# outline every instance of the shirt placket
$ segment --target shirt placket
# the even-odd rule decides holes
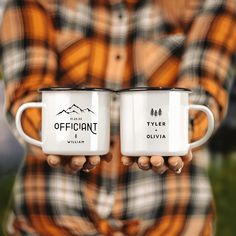
[[[127,48],[126,43],[127,45],[128,27],[128,13],[123,3],[119,3],[112,5],[109,32],[109,36],[110,42],[109,47],[107,67],[106,76],[106,87],[111,88],[117,90],[121,88],[123,83],[125,67],[127,63]],[[111,106],[111,131],[113,135],[119,133],[119,101],[114,93]]]
[[[127,56],[127,52],[126,43],[128,32],[128,15],[125,8],[124,4],[120,3],[113,6],[112,7],[110,25],[109,38],[110,42],[109,43],[109,47],[107,67],[106,76],[106,80],[107,82],[106,86],[114,89],[119,89],[122,87],[122,83],[124,76],[124,72],[126,64]]]
[[[120,89],[122,85],[123,76],[126,62],[126,40],[128,32],[128,17],[125,11],[125,6],[121,3],[116,3],[112,7],[109,30],[109,48],[107,64],[106,79],[105,78],[106,87],[114,89]],[[117,190],[118,178],[117,179],[118,171],[117,165],[118,167],[120,160],[120,156],[113,156],[113,160],[110,164],[110,175],[103,178],[103,186],[101,186],[101,192],[100,190],[97,206],[97,210],[102,217],[106,217],[111,214],[114,205],[115,195]],[[112,135],[119,133],[119,101],[115,95],[114,95],[111,105],[111,129]],[[106,212],[104,212],[104,199],[106,202]],[[115,149],[117,146],[117,139],[115,142]],[[107,198],[109,200],[107,203]]]

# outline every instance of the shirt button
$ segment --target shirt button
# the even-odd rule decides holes
[[[121,59],[121,55],[117,54],[119,55],[116,55],[116,60],[120,60]]]
[[[120,18],[118,19],[122,19],[123,17],[122,13],[119,13],[118,17]]]

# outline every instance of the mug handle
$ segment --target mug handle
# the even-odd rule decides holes
[[[42,147],[42,142],[32,138],[26,134],[23,130],[21,123],[21,118],[23,111],[29,108],[41,108],[43,107],[43,103],[39,102],[29,102],[31,103],[26,103],[20,106],[18,110],[17,109],[15,124],[16,122],[16,127],[19,133],[24,140],[29,143],[37,146]]]
[[[197,105],[191,104],[189,106],[189,111],[190,109],[195,110],[199,110],[203,112],[207,115],[208,123],[208,128],[206,134],[200,139],[196,141],[189,144],[191,149],[198,147],[205,143],[211,136],[214,130],[214,118],[213,114],[209,108],[205,106],[201,105]]]

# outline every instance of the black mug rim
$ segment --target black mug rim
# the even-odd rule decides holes
[[[112,92],[117,93],[141,91],[172,91],[183,92],[187,92],[191,93],[192,92],[190,89],[179,87],[133,87],[121,89],[116,91],[108,88],[90,87],[69,87],[57,86],[54,86],[50,87],[45,87],[38,89],[39,92],[52,91],[88,91],[107,92]]]
[[[127,92],[144,91],[168,91],[187,92],[191,93],[192,91],[190,89],[179,87],[135,87],[131,88],[128,88],[122,89],[116,92],[120,93]]]
[[[52,91],[59,91],[63,92],[68,91],[89,91],[106,92],[115,92],[114,90],[106,88],[92,87],[63,87],[57,86],[59,87],[54,86],[56,87],[46,87],[38,89],[39,92]]]

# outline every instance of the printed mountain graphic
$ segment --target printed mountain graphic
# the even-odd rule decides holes
[[[79,114],[88,112],[91,113],[95,114],[91,109],[87,108],[83,109],[78,106],[74,104],[73,105],[66,109],[64,109],[58,113],[56,114],[59,115],[65,113],[70,115],[71,114]]]

